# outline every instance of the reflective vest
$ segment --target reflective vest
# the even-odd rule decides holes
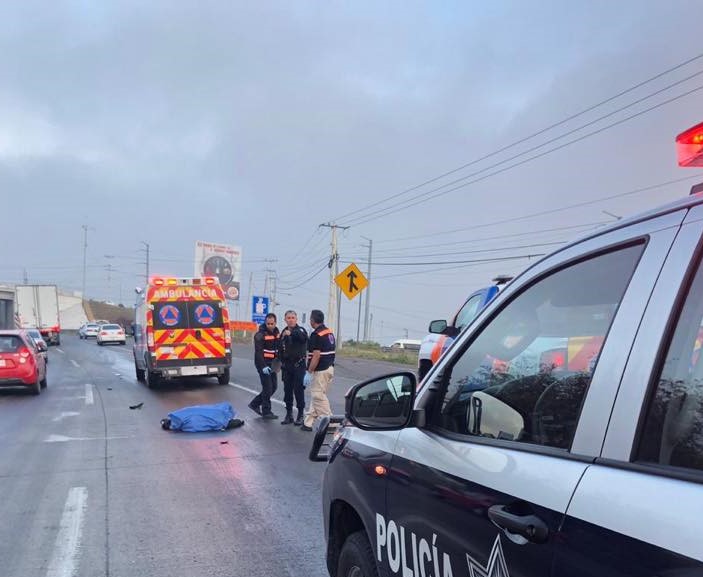
[[[263,350],[263,355],[264,359],[268,360],[272,360],[276,358],[277,354],[277,346],[276,342],[278,338],[277,335],[267,334],[262,338],[264,339]]]

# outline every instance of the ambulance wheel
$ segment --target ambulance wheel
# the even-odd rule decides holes
[[[372,548],[364,530],[352,534],[346,539],[340,553],[337,570],[338,577],[378,577],[378,572]]]
[[[222,385],[228,385],[230,380],[230,370],[228,367],[223,374],[219,375],[218,375],[217,379],[219,384]]]
[[[145,382],[145,370],[139,368],[135,361],[135,368],[136,378],[138,382]]]
[[[146,384],[148,388],[152,389],[156,388],[159,384],[161,380],[160,374],[158,373],[146,370],[145,373],[146,380]]]

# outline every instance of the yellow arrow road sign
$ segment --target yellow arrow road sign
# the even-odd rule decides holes
[[[357,266],[358,265],[352,263],[346,268],[335,278],[335,282],[349,299],[352,300],[369,285],[369,282]]]

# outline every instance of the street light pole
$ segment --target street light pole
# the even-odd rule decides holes
[[[86,295],[86,281],[87,259],[87,251],[88,225],[83,224],[81,228],[82,228],[83,232],[83,259],[82,282],[82,293],[81,298],[85,301]]]

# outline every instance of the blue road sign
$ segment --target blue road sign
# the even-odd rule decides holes
[[[269,311],[269,298],[264,296],[253,296],[252,307],[252,322],[259,324],[265,323],[265,318]]]

